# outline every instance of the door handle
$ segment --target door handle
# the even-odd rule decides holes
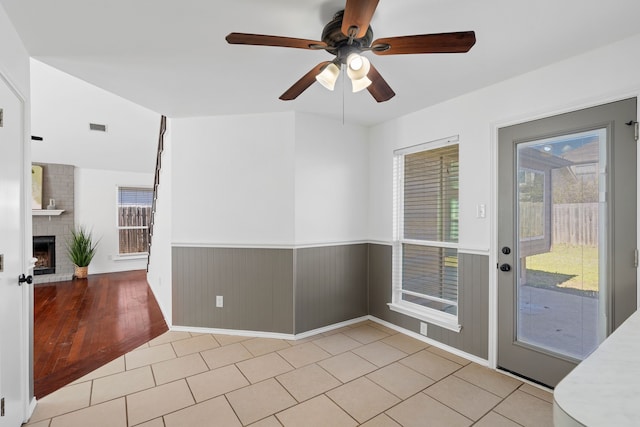
[[[508,272],[511,271],[511,266],[508,264],[505,263],[501,265],[500,264],[499,269],[504,272]]]
[[[21,274],[18,279],[19,285],[26,282],[27,284],[31,284],[33,283],[33,279],[31,275],[26,276],[23,274]]]

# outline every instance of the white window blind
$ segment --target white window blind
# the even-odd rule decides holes
[[[144,253],[148,251],[149,233],[153,195],[152,189],[148,188],[118,187],[118,218],[117,222],[119,246],[119,255]]]
[[[443,323],[457,324],[458,304],[458,207],[459,171],[458,144],[440,145],[429,150],[428,145],[421,150],[396,155],[396,180],[395,211],[396,233],[394,244],[394,304],[428,318],[433,315]]]

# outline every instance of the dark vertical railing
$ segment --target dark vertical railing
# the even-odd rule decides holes
[[[166,116],[161,116],[161,120],[159,136],[155,170],[153,190],[153,197],[151,215],[151,220],[149,226],[148,252],[147,267],[147,273],[149,270],[153,232],[155,221],[156,206],[161,166],[162,154],[164,146],[164,135],[166,131]]]

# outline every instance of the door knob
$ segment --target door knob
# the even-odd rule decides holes
[[[31,275],[27,276],[26,276],[23,274],[21,274],[18,279],[20,285],[25,282],[28,284],[32,284],[33,283],[33,279]]]
[[[511,267],[510,265],[505,263],[505,264],[500,265],[499,269],[504,272],[508,272],[511,271]]]

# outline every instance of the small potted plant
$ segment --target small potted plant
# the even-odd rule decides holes
[[[93,243],[92,233],[81,226],[77,229],[71,231],[71,237],[67,244],[67,252],[71,260],[75,266],[75,272],[74,277],[80,279],[86,278],[88,273],[88,267],[96,252],[96,249],[99,241]]]

